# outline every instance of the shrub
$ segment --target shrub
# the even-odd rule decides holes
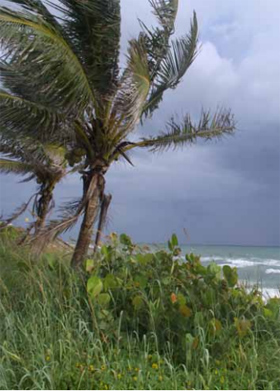
[[[111,339],[120,326],[123,334],[136,332],[140,338],[151,333],[156,335],[159,347],[172,346],[174,359],[179,362],[184,363],[191,350],[207,349],[211,355],[214,350],[216,355],[224,355],[227,350],[229,338],[237,345],[256,329],[257,314],[267,318],[279,319],[279,300],[274,299],[265,306],[259,289],[254,289],[251,293],[247,293],[245,287],[238,284],[237,269],[226,266],[222,269],[213,262],[206,267],[202,265],[198,256],[189,253],[183,259],[175,234],[169,242],[169,251],[159,250],[154,252],[146,251],[133,244],[130,238],[124,234],[119,237],[113,235],[111,243],[102,247],[96,260],[87,260],[86,269],[89,274],[87,285],[88,295],[95,313],[99,332]]]

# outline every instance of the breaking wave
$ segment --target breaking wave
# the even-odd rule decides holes
[[[266,269],[265,273],[268,274],[280,274],[280,269],[274,269],[270,268],[272,269]]]
[[[201,257],[201,261],[204,262],[214,261],[220,264],[220,266],[228,265],[231,266],[235,266],[239,268],[258,266],[265,266],[278,267],[280,268],[280,260],[272,259],[251,258],[247,259],[243,258],[225,258],[218,256],[209,256],[205,257]],[[275,269],[267,269],[270,270],[277,270]],[[279,273],[280,271],[280,270],[276,272]]]

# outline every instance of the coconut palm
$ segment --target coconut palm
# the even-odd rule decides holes
[[[187,114],[181,121],[169,120],[165,131],[155,132],[149,137],[132,141],[130,136],[140,122],[151,116],[158,107],[167,89],[175,89],[197,55],[198,41],[198,26],[195,12],[192,19],[189,33],[179,38],[171,38],[174,32],[179,0],[148,0],[157,20],[157,27],[149,28],[140,21],[141,31],[138,38],[129,40],[125,66],[121,70],[119,56],[121,20],[120,13],[120,0],[58,0],[12,0],[10,8],[0,7],[0,38],[2,54],[1,64],[2,82],[6,89],[0,95],[1,120],[0,125],[12,132],[19,128],[22,134],[30,134],[45,142],[47,138],[63,144],[68,149],[67,158],[70,164],[74,165],[82,161],[84,167],[81,173],[83,180],[83,196],[80,202],[70,208],[62,221],[51,225],[45,237],[51,238],[66,229],[83,214],[83,219],[72,261],[72,265],[79,265],[86,256],[91,240],[93,226],[105,189],[105,175],[112,163],[121,158],[131,163],[128,153],[135,148],[147,148],[154,152],[195,142],[198,138],[209,139],[217,138],[234,131],[234,122],[229,110],[220,110],[211,116],[209,112],[204,112],[196,123]],[[20,10],[12,10],[14,5],[20,6]],[[10,86],[17,86],[16,90]]]
[[[24,142],[0,137],[1,141],[0,150],[1,155],[0,162],[0,172],[7,174],[11,173],[16,175],[25,176],[24,182],[35,180],[39,186],[37,192],[30,197],[29,201],[23,204],[11,217],[6,220],[5,224],[0,225],[2,228],[23,214],[33,199],[33,205],[32,210],[36,217],[35,223],[31,225],[30,229],[34,227],[35,233],[39,231],[45,226],[47,215],[54,206],[53,195],[54,188],[57,184],[66,174],[66,161],[64,157],[65,152],[63,148],[52,145],[45,145],[41,144],[37,141],[28,138]]]

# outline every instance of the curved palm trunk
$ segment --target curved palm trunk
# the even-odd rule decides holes
[[[39,232],[45,225],[47,216],[51,208],[51,203],[53,199],[53,194],[54,184],[50,184],[42,191],[41,196],[38,202],[38,206],[37,215],[38,216],[37,220],[35,224],[35,234]]]
[[[95,241],[94,251],[95,253],[98,247],[103,233],[106,220],[107,216],[108,209],[110,205],[112,197],[112,195],[110,194],[108,195],[104,195],[101,206],[101,210],[100,213],[98,226]]]
[[[86,202],[84,215],[74,253],[70,264],[74,267],[78,267],[83,262],[87,255],[92,237],[93,231],[93,227],[98,211],[100,203],[100,198],[102,198],[105,184],[105,180],[102,174],[98,173],[94,173],[88,177],[84,176],[84,197],[88,197],[88,200]]]
[[[36,238],[36,236],[44,227],[46,223],[46,219],[49,212],[51,208],[51,204],[53,200],[53,192],[56,183],[54,182],[41,189],[40,194],[41,196],[37,204],[36,200],[33,209],[37,209],[37,219],[34,224],[33,224],[26,230],[25,235],[21,239],[18,244],[23,245],[28,239],[31,231],[34,227],[34,235],[35,239],[32,245],[34,250],[36,247],[36,245],[40,239]]]

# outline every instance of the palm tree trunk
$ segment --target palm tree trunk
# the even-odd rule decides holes
[[[107,195],[104,195],[101,206],[101,210],[100,213],[98,226],[96,235],[94,251],[95,253],[99,245],[100,241],[104,228],[107,216],[108,209],[111,202],[112,196],[111,194]]]
[[[51,184],[47,186],[42,190],[41,196],[38,202],[37,219],[36,223],[35,224],[35,233],[38,233],[45,225],[47,216],[50,210],[50,206],[53,199],[53,192],[54,186],[55,185]]]
[[[102,195],[105,183],[105,180],[102,174],[98,173],[95,173],[88,178],[84,176],[84,196],[89,197],[86,202],[84,215],[74,253],[71,261],[71,265],[76,268],[80,266],[87,256],[93,232],[93,226],[97,215],[100,202],[100,198]]]

